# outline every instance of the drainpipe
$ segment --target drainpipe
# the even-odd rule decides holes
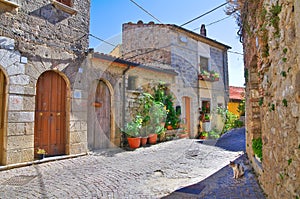
[[[130,65],[127,65],[127,68],[123,71],[122,76],[123,91],[122,92],[123,97],[122,112],[123,112],[122,119],[122,128],[125,129],[125,117],[126,105],[125,107],[126,101],[126,81],[125,74],[129,71],[130,67]],[[124,135],[122,132],[121,141],[121,147],[123,144],[124,139]]]

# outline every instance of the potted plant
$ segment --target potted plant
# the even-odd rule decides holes
[[[199,76],[198,77],[199,80],[209,80],[210,78],[210,73],[207,71],[202,69],[200,72]]]
[[[205,122],[209,122],[210,120],[210,116],[207,114],[205,114],[204,118],[205,116]]]
[[[210,74],[211,79],[214,81],[218,81],[220,76],[219,73],[215,72],[217,71],[212,70]]]
[[[208,133],[206,132],[201,132],[200,135],[200,139],[206,139],[208,135]]]
[[[38,148],[37,151],[37,153],[39,157],[39,159],[44,159],[46,154],[47,154],[46,150],[41,148]]]
[[[127,123],[124,132],[126,133],[129,146],[129,147],[134,149],[139,147],[141,143],[140,131],[142,124],[142,118],[140,116],[136,116],[132,121]]]

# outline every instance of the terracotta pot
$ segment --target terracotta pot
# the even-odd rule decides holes
[[[201,134],[200,139],[206,139],[206,136],[202,136]]]
[[[130,148],[135,149],[140,147],[141,142],[141,138],[139,137],[135,137],[133,138],[127,138],[128,142]]]
[[[174,128],[170,125],[168,125],[167,128],[167,130],[172,130]]]
[[[157,134],[149,134],[148,139],[149,137],[149,144],[156,144],[157,142]]]
[[[147,144],[148,137],[142,137],[141,140],[141,145],[144,146]]]

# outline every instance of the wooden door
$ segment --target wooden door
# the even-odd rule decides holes
[[[40,76],[37,83],[36,103],[35,118],[35,153],[38,148],[42,148],[46,150],[48,156],[60,155],[65,154],[66,136],[66,83],[62,77],[58,73],[51,71],[47,71]]]
[[[189,97],[183,97],[183,101],[185,106],[185,114],[184,116],[186,129],[189,134],[190,132],[191,128],[190,130],[191,124],[190,126],[191,120],[190,121],[191,115],[190,117],[191,111],[190,109],[191,105],[191,101]]]
[[[5,106],[5,96],[6,80],[3,72],[0,68],[0,162],[2,161],[3,153],[3,148],[4,130],[4,124]]]
[[[96,107],[95,108],[95,113],[96,117],[95,120],[94,133],[94,137],[93,141],[94,141],[93,147],[94,149],[107,148],[110,146],[111,136],[111,95],[108,87],[104,81],[100,80],[98,83],[96,90],[95,98],[95,102],[100,104],[100,106]]]

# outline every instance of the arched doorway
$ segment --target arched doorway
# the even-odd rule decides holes
[[[37,82],[36,102],[35,115],[35,122],[34,141],[35,153],[38,147],[46,150],[48,156],[52,156],[65,154],[66,144],[66,102],[67,88],[65,80],[57,73],[53,71],[45,71],[39,78]]]
[[[92,132],[89,132],[89,147],[93,149],[109,148],[110,147],[112,143],[111,142],[112,135],[111,134],[111,93],[107,84],[103,80],[99,80],[97,83],[95,95],[94,108],[95,117],[90,119],[94,120],[93,121],[93,128]]]
[[[2,70],[0,68],[0,163],[2,163],[3,159],[3,154],[4,146],[3,148],[4,132],[5,130],[4,123],[5,109],[6,105],[5,100],[6,102],[5,92],[7,81],[6,83],[6,78]]]

